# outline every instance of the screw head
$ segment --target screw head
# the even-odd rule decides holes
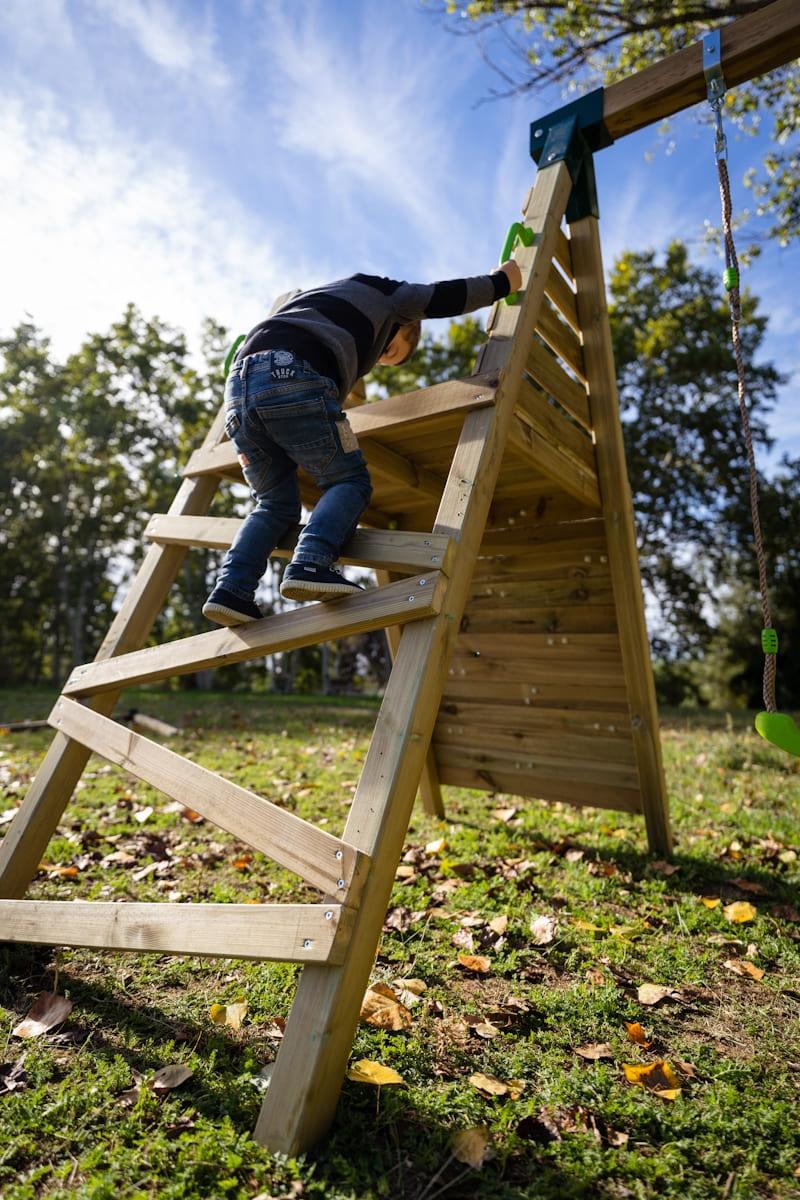
[[[339,889],[343,889],[345,885],[345,883],[344,879],[341,879],[337,880],[337,886]]]
[[[534,132],[534,136],[538,138],[542,136],[544,132],[544,130],[540,128],[541,129],[536,129]]]
[[[312,940],[307,938],[303,940],[303,948],[307,950],[311,948],[312,944]]]
[[[336,860],[342,860],[343,856],[343,851],[341,850],[337,850],[334,856]]]
[[[332,920],[333,914],[332,910],[329,910],[325,911],[324,916],[326,920]]]
[[[428,581],[424,578],[420,578],[418,582],[419,582],[419,586],[425,586],[427,582]]]
[[[408,600],[409,602],[413,602],[415,599],[415,594],[414,596],[413,594],[408,596]]]
[[[547,157],[547,161],[550,162],[554,160],[555,156],[555,152],[551,152]]]

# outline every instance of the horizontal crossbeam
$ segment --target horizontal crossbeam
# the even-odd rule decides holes
[[[332,602],[315,604],[230,628],[191,637],[103,661],[83,665],[74,669],[64,689],[66,695],[80,696],[157,681],[164,678],[227,665],[265,655],[431,616],[440,610],[446,579],[438,572],[431,572]]]
[[[515,415],[509,430],[508,443],[509,448],[526,460],[537,471],[558,485],[570,495],[587,504],[599,509],[601,502],[596,475],[531,428],[526,422]]]
[[[346,951],[353,910],[334,904],[260,905],[191,903],[187,904],[72,901],[0,900],[0,941],[86,947],[104,949],[323,964],[340,964]]]
[[[404,573],[438,570],[448,575],[454,543],[444,536],[431,533],[359,529],[342,551],[339,559],[342,563]],[[232,543],[243,523],[241,519],[207,517],[172,517],[166,514],[153,514],[144,535],[158,544],[227,549]],[[303,526],[284,538],[272,553],[275,557],[290,558]]]
[[[354,903],[368,860],[359,851],[288,811],[66,697],[59,698],[48,720],[54,728],[192,809],[289,870],[294,871],[308,883],[342,902]]]

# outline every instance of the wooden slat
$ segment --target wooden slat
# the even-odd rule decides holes
[[[495,729],[488,731],[444,722],[436,727],[433,744],[437,762],[457,763],[461,754],[465,761],[475,762],[480,758],[489,758],[507,763],[516,770],[552,776],[562,772],[573,781],[589,789],[596,783],[633,790],[638,790],[638,777],[630,744],[598,741],[587,745],[584,739],[549,739],[526,734],[500,733]]]
[[[578,335],[580,334],[575,293],[559,270],[553,263],[545,287],[546,294],[551,302]]]
[[[81,696],[155,681],[165,678],[229,664],[391,625],[425,618],[439,611],[445,578],[436,571],[422,576],[327,603],[314,604],[252,622],[151,647],[101,663],[88,664],[75,668],[64,689],[66,695]]]
[[[580,807],[590,806],[602,809],[638,813],[642,811],[639,790],[600,783],[587,784],[571,779],[565,771],[548,775],[515,768],[509,761],[496,758],[486,758],[482,760],[466,751],[462,753],[458,752],[437,754],[437,761],[442,782],[447,785],[472,788],[515,796],[526,796],[545,801],[560,801]]]
[[[540,472],[581,502],[600,508],[600,498],[596,477],[584,466],[568,456],[539,433],[535,433],[524,421],[515,416],[509,431],[508,445],[516,453],[521,455],[535,470]]]
[[[335,895],[339,902],[354,904],[367,864],[361,852],[292,813],[190,761],[164,747],[65,697],[59,698],[48,721],[56,729],[192,809],[326,893]]]
[[[605,605],[571,605],[546,607],[521,604],[517,606],[500,608],[482,607],[478,610],[469,604],[462,620],[462,627],[466,632],[485,633],[503,632],[564,633],[599,632],[612,633],[616,631],[616,614],[609,594],[609,603]]]
[[[578,737],[587,741],[602,740],[614,740],[630,744],[629,723],[617,713],[610,713],[604,709],[582,710],[527,706],[512,701],[489,704],[478,698],[466,698],[459,701],[445,701],[440,708],[439,722],[448,721],[485,729],[495,728],[506,731],[513,729],[536,734],[546,734],[553,739]]]
[[[132,951],[295,962],[337,963],[344,955],[353,910],[334,904],[262,905],[197,903],[193,904],[17,900],[0,900],[0,939],[10,942],[49,944]]]
[[[454,414],[464,414],[475,409],[493,404],[497,379],[496,375],[488,372],[468,380],[453,380],[424,389],[357,407],[348,409],[348,419],[353,430],[358,437],[382,440],[387,433],[398,434],[416,426],[435,429],[437,417],[452,418]],[[184,472],[185,477],[193,477],[238,468],[235,446],[228,441],[211,450],[201,450],[192,455]]]
[[[603,98],[604,122],[613,138],[618,139],[706,99],[702,44],[698,41],[606,89]],[[800,8],[796,0],[778,0],[721,27],[721,65],[728,88],[775,69],[800,56]]]
[[[416,466],[411,460],[371,438],[362,438],[360,444],[372,475],[383,476],[400,485],[405,490],[409,490],[412,498],[415,492],[419,492],[434,500],[438,505],[444,486],[444,479],[437,476],[432,472]]]
[[[585,387],[566,373],[561,364],[538,339],[534,337],[526,364],[526,370],[541,387],[552,396],[587,430],[591,430],[591,421],[588,398]]]
[[[578,285],[578,305],[585,336],[585,351],[603,505],[625,675],[629,697],[646,824],[651,848],[660,853],[669,853],[671,846],[668,805],[661,753],[655,691],[646,626],[630,486],[628,481],[607,307],[597,218],[587,217],[571,225],[571,241]]]
[[[596,466],[592,439],[583,429],[572,423],[562,409],[550,403],[546,395],[536,386],[527,379],[523,382],[516,413],[537,431],[543,434],[553,445],[579,460],[592,474],[596,475]]]
[[[453,545],[449,540],[431,533],[358,529],[344,548],[339,562],[403,573],[432,570],[448,574]],[[145,536],[158,543],[224,549],[230,546],[243,523],[241,519],[202,517],[171,517],[165,514],[154,514],[145,531]],[[297,530],[286,536],[272,553],[276,558],[291,558],[303,526]]]
[[[556,236],[554,251],[554,258],[569,279],[574,280],[574,272],[572,266],[570,242],[563,229],[559,229]]]
[[[521,703],[533,705],[541,704],[547,707],[582,708],[607,708],[627,712],[627,695],[623,678],[618,685],[593,683],[590,689],[584,684],[566,683],[556,677],[544,675],[538,682],[516,683],[512,681],[501,682],[481,680],[480,685],[465,672],[464,676],[450,676],[447,680],[444,695],[445,702],[479,698],[484,702],[508,702],[510,698],[519,698]]]
[[[536,330],[544,340],[569,366],[583,381],[587,378],[581,341],[571,328],[563,322],[549,304],[543,304],[537,322]]]

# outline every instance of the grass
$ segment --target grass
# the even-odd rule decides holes
[[[24,1054],[23,1087],[0,1094],[0,1190],[5,1200],[68,1196],[120,1200],[149,1197],[324,1197],[328,1200],[391,1200],[672,1197],[691,1200],[800,1196],[800,1016],[797,822],[800,797],[799,765],[758,741],[744,718],[665,716],[664,749],[677,840],[671,865],[648,855],[641,819],[451,789],[443,825],[415,813],[372,979],[420,978],[428,986],[405,1033],[360,1024],[352,1056],[388,1064],[403,1076],[405,1086],[379,1089],[346,1080],[331,1135],[313,1152],[296,1160],[267,1153],[250,1138],[262,1097],[262,1069],[278,1052],[281,1019],[290,1009],[296,973],[290,966],[0,945],[0,1063],[13,1064]],[[310,899],[296,879],[211,826],[171,811],[164,797],[94,757],[49,847],[31,897],[186,900]],[[374,719],[373,702],[153,691],[127,701],[182,727],[170,747],[340,833]],[[18,799],[50,740],[47,731],[0,736],[1,813]],[[25,1043],[10,1033],[41,990],[58,990],[75,1004],[65,1023]],[[666,1059],[678,1074],[682,1092],[674,1101],[628,1083],[622,1065]],[[491,1152],[479,1171],[450,1156],[453,1134],[482,1125],[491,1133]],[[53,697],[31,692],[0,695],[4,719],[45,714]],[[194,1075],[162,1096],[134,1082],[174,1062],[188,1065]],[[476,1072],[525,1084],[518,1097],[484,1095],[469,1080]],[[248,1013],[240,1030],[212,1024],[209,1009],[243,997]],[[674,995],[649,1008],[636,999],[641,983],[668,985]],[[552,941],[537,946],[529,926],[534,915],[557,918]],[[757,912],[747,923],[731,924],[723,909],[733,901],[749,901]],[[647,1049],[628,1041],[624,1021],[640,1021],[653,1045]],[[458,964],[465,951],[489,958],[490,971],[477,975]],[[765,971],[759,981],[725,967],[745,959]],[[589,1062],[576,1049],[606,1042],[609,1056]],[[435,838],[446,841],[438,853],[424,849]],[[506,916],[505,932],[487,922]]]

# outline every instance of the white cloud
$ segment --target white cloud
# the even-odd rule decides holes
[[[5,332],[27,313],[52,339],[59,355],[74,350],[87,331],[106,328],[132,300],[147,315],[158,315],[196,335],[203,315],[213,315],[238,332],[258,322],[273,297],[292,283],[294,276],[262,226],[230,194],[198,180],[177,155],[150,145],[122,142],[108,116],[93,114],[91,125],[74,129],[51,96],[28,93],[24,102],[7,99],[0,106],[0,261],[4,264],[0,289],[0,325]]]
[[[131,35],[141,51],[157,66],[201,78],[206,86],[223,87],[229,83],[228,71],[222,66],[213,27],[207,14],[204,25],[193,23],[186,11],[179,13],[175,5],[163,0],[93,0],[95,9],[101,16],[114,22]]]

